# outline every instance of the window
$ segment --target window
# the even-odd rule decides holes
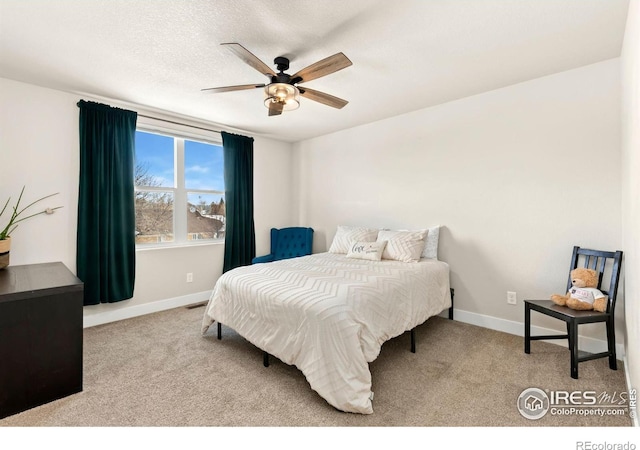
[[[224,239],[225,225],[224,177],[223,166],[223,150],[221,145],[138,129],[136,133],[136,158],[134,170],[136,222],[136,245],[171,243],[186,243],[192,241],[212,241]]]

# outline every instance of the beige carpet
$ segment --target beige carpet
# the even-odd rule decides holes
[[[286,426],[327,427],[539,427],[573,426],[596,427],[631,426],[630,416],[560,416],[548,414],[539,420],[530,420],[520,416],[515,402],[524,389],[532,387],[551,390],[587,390],[612,394],[627,391],[622,363],[617,371],[609,370],[606,359],[580,363],[580,380],[569,377],[569,354],[566,348],[542,342],[532,342],[532,354],[524,355],[522,338],[438,317],[433,318],[417,328],[417,354],[410,353],[408,332],[384,344],[379,358],[370,365],[375,395],[373,415],[361,415],[338,412],[311,389],[300,371],[273,358],[269,369],[262,366],[262,352],[227,327],[223,327],[223,341],[215,339],[215,326],[203,338],[200,328],[204,308],[180,308],[84,330],[84,392],[0,420],[1,427],[117,426],[128,427],[156,426],[171,427],[199,426],[250,427]]]

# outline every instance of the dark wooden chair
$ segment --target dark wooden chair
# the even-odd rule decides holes
[[[530,341],[535,340],[568,339],[571,361],[571,378],[578,379],[578,363],[608,356],[611,370],[617,370],[617,365],[615,341],[614,315],[623,251],[612,252],[586,249],[575,246],[572,254],[570,271],[580,266],[596,270],[599,274],[599,280],[598,289],[608,296],[608,302],[606,312],[572,310],[565,306],[556,305],[550,300],[525,300],[525,327],[524,350],[526,354],[530,354]],[[608,351],[599,353],[590,353],[579,351],[578,340],[578,326],[582,324],[604,322],[606,326]],[[531,336],[531,327],[530,318],[532,310],[566,322],[567,334],[557,335],[545,335]],[[562,294],[566,293],[571,286],[571,276],[569,275],[567,288]],[[603,280],[606,271],[608,284]]]

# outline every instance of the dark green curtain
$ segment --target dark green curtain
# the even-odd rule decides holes
[[[226,219],[225,248],[223,272],[227,271],[240,266],[249,265],[255,256],[255,237],[253,187],[253,138],[222,132],[224,165]]]
[[[80,167],[77,244],[77,275],[84,283],[84,305],[90,305],[115,302],[132,298],[135,276],[135,216],[134,193],[134,154],[137,113],[97,103],[81,100],[78,104],[80,111],[79,127],[80,143]]]

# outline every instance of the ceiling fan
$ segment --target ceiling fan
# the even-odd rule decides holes
[[[284,111],[296,109],[299,107],[299,96],[339,109],[343,107],[349,102],[332,95],[298,85],[333,73],[352,65],[351,61],[341,52],[321,60],[291,75],[284,72],[289,69],[289,59],[281,56],[275,58],[274,63],[277,68],[278,74],[272,69],[240,44],[236,43],[223,43],[237,56],[246,63],[270,79],[269,84],[249,84],[201,89],[205,91],[215,93],[260,88],[264,88],[266,96],[264,103],[268,110],[268,116],[280,115]]]

